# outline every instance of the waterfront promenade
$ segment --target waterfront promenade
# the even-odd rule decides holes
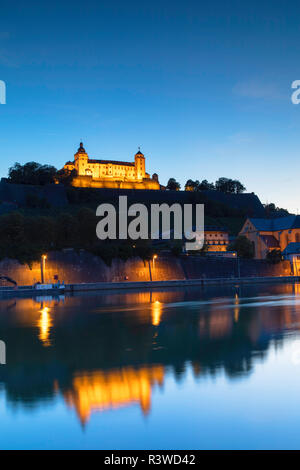
[[[63,293],[57,289],[41,290],[37,290],[30,285],[20,286],[16,289],[12,287],[0,287],[0,297],[4,297],[26,296],[60,295],[65,293],[70,294],[77,292],[98,291],[144,289],[154,289],[184,287],[215,285],[232,285],[264,283],[296,283],[300,282],[300,276],[269,276],[267,277],[261,277],[223,278],[209,278],[182,280],[151,281],[137,282],[132,282],[128,281],[120,282],[108,282],[86,283],[66,284]]]

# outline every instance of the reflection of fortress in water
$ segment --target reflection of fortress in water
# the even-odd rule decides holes
[[[244,299],[240,289],[229,287],[219,288],[218,298],[212,298],[209,286],[202,290],[198,288],[163,291],[118,293],[80,296],[66,299],[62,302],[41,299],[39,304],[31,299],[3,300],[0,304],[0,322],[1,336],[9,347],[7,354],[7,365],[0,369],[0,385],[4,385],[8,402],[33,407],[60,394],[68,406],[74,407],[82,423],[86,423],[92,413],[137,404],[145,415],[151,410],[151,397],[156,386],[163,387],[168,375],[172,372],[177,380],[182,379],[187,370],[191,370],[195,377],[206,374],[216,374],[223,369],[229,377],[247,376],[259,358],[263,359],[272,342],[282,342],[286,330],[296,331],[300,326],[300,298],[296,297],[298,286],[286,285],[268,287],[262,286],[247,286],[247,298],[267,294],[291,296],[286,304],[281,302],[272,310],[262,301],[258,306],[256,301]]]
[[[148,367],[142,367],[137,369],[130,367],[109,371],[97,371],[80,375],[74,377],[71,389],[64,393],[65,400],[70,406],[74,406],[82,423],[86,422],[93,411],[103,411],[109,409],[113,409],[134,404],[139,404],[144,414],[148,414],[151,407],[151,389],[156,384],[162,386],[164,377],[164,370],[163,366],[152,366]]]

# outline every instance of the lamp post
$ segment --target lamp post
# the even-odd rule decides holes
[[[153,270],[155,266],[155,260],[157,259],[157,255],[155,254],[153,257]]]
[[[41,283],[44,284],[45,280],[45,264],[47,257],[46,255],[42,255],[41,260]]]

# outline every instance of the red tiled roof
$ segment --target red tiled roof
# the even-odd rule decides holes
[[[106,160],[100,160],[88,159],[88,163],[93,164],[110,164],[115,165],[130,166],[134,167],[135,165],[135,163],[127,162],[118,161]]]

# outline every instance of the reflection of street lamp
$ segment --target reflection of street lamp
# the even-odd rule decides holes
[[[39,312],[41,314],[40,318],[38,322],[39,330],[39,338],[46,347],[50,345],[49,339],[49,335],[50,329],[52,325],[52,321],[50,315],[49,316],[50,309],[46,306],[44,307],[42,302],[41,309]]]
[[[45,262],[47,258],[47,256],[46,255],[42,255],[41,262],[41,279],[42,285],[45,281]]]
[[[161,303],[157,300],[153,302],[151,307],[152,313],[152,325],[154,326],[158,326],[160,323],[161,315],[162,311],[162,307]]]
[[[234,312],[234,321],[237,322],[238,322],[239,318],[240,307],[239,306],[239,296],[237,291],[235,294],[235,298],[234,305],[235,303]]]

